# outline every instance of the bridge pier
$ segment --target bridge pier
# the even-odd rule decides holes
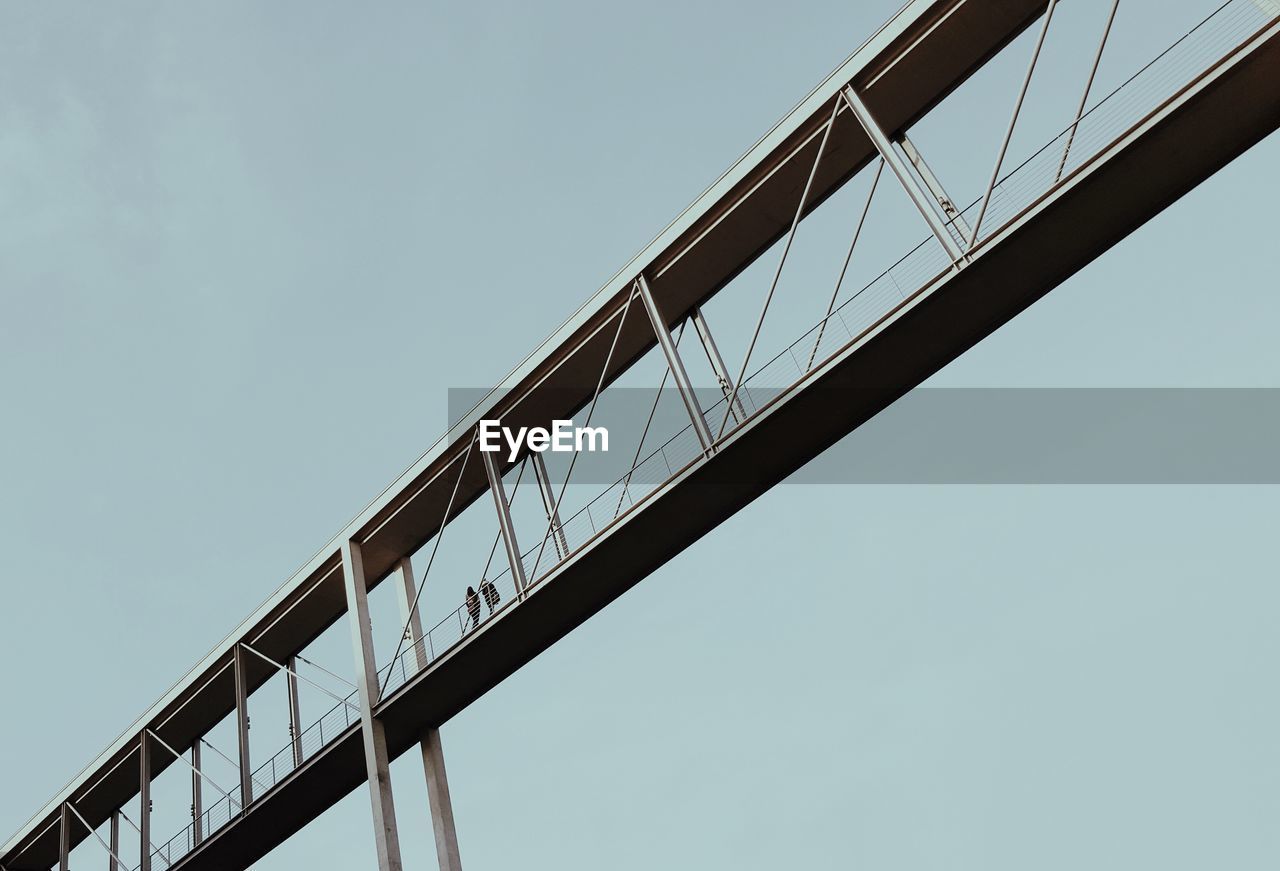
[[[460,855],[439,728],[428,728],[421,740],[420,746],[428,792],[429,808],[440,871],[461,871]],[[420,643],[424,635],[419,609],[412,607],[417,592],[410,557],[404,557],[397,563],[395,587],[401,615],[406,622],[407,641],[413,648],[417,669],[426,668],[429,658]]]
[[[347,613],[356,664],[357,687],[365,758],[370,794],[379,871],[403,871],[384,726],[372,713],[379,686],[367,597],[367,584],[360,544],[347,539],[341,547],[342,570],[347,602]]]

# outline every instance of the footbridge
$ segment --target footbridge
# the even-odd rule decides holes
[[[369,790],[374,851],[382,871],[401,868],[397,820],[419,811],[395,807],[388,761],[413,750],[422,754],[441,868],[461,868],[438,727],[667,561],[1013,317],[1280,125],[1280,7],[1272,0],[1205,2],[1193,25],[1148,57],[1125,58],[1129,73],[1115,88],[1098,86],[1099,61],[1111,61],[1109,35],[1126,13],[1122,2],[1103,2],[1077,57],[1079,102],[1061,106],[1062,125],[1038,147],[1021,153],[1010,144],[1031,106],[1043,50],[1072,0],[912,0],[766,135],[397,480],[0,847],[0,870],[68,869],[72,850],[89,841],[109,871],[235,871],[247,868],[354,789]],[[536,453],[515,458],[477,450],[477,425],[488,418],[512,426],[548,426],[557,419],[589,420],[601,396],[645,360],[660,362],[664,382],[681,400],[684,425],[642,444],[624,475],[573,503]],[[953,201],[912,134],[986,65],[1014,50],[1019,56],[989,166],[969,202]],[[473,603],[424,621],[431,561],[455,521],[483,512],[495,544],[474,554],[492,616]],[[832,256],[837,281],[782,300],[779,289],[799,240],[844,190],[870,191]],[[356,678],[348,688],[323,690],[333,707],[315,722],[301,722],[297,697],[319,683],[306,676],[308,645],[340,620],[349,626]],[[849,263],[863,256],[858,235],[872,230],[871,197],[900,197],[918,231],[871,280],[850,285]],[[760,261],[742,362],[726,362],[712,334],[715,300]],[[281,673],[288,677],[290,735],[276,747],[250,741],[248,699]],[[153,826],[152,783],[172,766],[191,773],[191,823],[176,833]],[[376,657],[368,617],[368,593],[387,581],[396,586],[404,629],[389,661]],[[239,773],[237,781],[217,783],[208,774],[210,730],[229,718],[236,738],[224,751]],[[806,327],[777,343],[765,327],[781,308],[811,310]],[[532,486],[541,494],[539,523],[520,528],[511,508],[515,490]],[[695,389],[694,357],[713,373],[714,397]]]

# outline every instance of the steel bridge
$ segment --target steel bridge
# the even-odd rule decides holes
[[[1119,2],[1114,0],[1081,58],[1081,98],[1056,136],[1015,165],[1007,152],[1059,0],[912,0],[528,357],[462,420],[0,848],[2,871],[67,870],[71,849],[93,838],[109,871],[232,871],[248,867],[354,789],[368,784],[379,869],[401,868],[389,760],[416,748],[423,756],[440,867],[461,868],[438,727],[715,526],[989,334],[1280,125],[1280,5],[1274,0],[1235,0],[1206,6],[1202,21],[1106,95],[1093,88]],[[516,460],[476,450],[476,427],[482,418],[527,427],[593,412],[600,394],[643,358],[660,359],[688,414],[688,424],[638,454],[631,470],[574,510],[536,453]],[[873,280],[840,301],[841,284],[816,295],[816,322],[787,346],[764,348],[757,343],[797,231],[852,179],[864,178],[907,197],[924,238]],[[950,198],[908,133],[965,81],[1010,45],[1031,45],[1024,76],[1010,84],[1012,111],[981,196],[963,207]],[[410,557],[433,553],[457,517],[472,508],[492,513],[500,573],[489,579],[502,604],[482,622],[465,605],[427,629]],[[759,257],[779,252],[745,358],[731,369],[716,347],[704,306]],[[301,723],[298,702],[307,645],[347,615],[357,678],[318,722]],[[251,754],[247,714],[249,695],[279,673],[288,679],[290,741],[267,759]],[[191,772],[192,823],[176,835],[152,829],[152,783],[173,764]],[[390,662],[376,662],[368,616],[368,592],[386,580],[395,586],[404,623],[403,640]],[[235,723],[237,783],[214,784],[201,757],[209,731],[226,718]],[[532,539],[519,537],[507,493],[528,468],[541,493],[546,525]],[[714,403],[693,388],[688,348],[678,346],[686,324],[693,325],[720,389]],[[868,212],[864,208],[844,256],[846,269]],[[136,839],[137,862],[125,861],[125,839]],[[122,811],[136,800],[137,820]]]

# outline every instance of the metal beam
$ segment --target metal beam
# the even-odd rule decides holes
[[[642,272],[637,278],[635,284],[677,389],[689,415],[704,452],[708,455],[713,451],[714,438],[708,426],[687,373],[668,327],[667,321],[660,310],[645,276]]]
[[[136,827],[139,836],[141,859],[138,871],[152,871],[152,847],[150,839],[151,817],[151,784],[150,743],[148,734],[144,729],[139,738],[139,788],[140,816],[139,823]]]
[[[868,107],[852,85],[846,85],[842,92],[846,102],[880,154],[953,262],[958,263],[964,259],[964,253],[933,205],[933,200],[921,186],[901,156],[893,146],[887,134],[881,128]]]
[[[119,858],[120,848],[120,811],[113,811],[110,818],[109,839],[109,848],[110,860],[108,866],[108,871],[123,871]]]
[[[200,768],[202,764],[201,755],[201,744],[198,739],[191,748],[192,788],[193,847],[199,845],[203,839],[203,799],[202,778]]]
[[[242,644],[237,644],[233,649],[233,656],[238,754],[238,761],[241,789],[241,808],[246,810],[253,799],[253,785],[249,738],[248,687],[248,678],[244,661],[244,653]]]
[[[385,734],[382,722],[375,717],[372,709],[379,686],[367,596],[367,585],[360,545],[353,541],[345,541],[341,548],[344,587],[346,592],[347,613],[356,665],[357,684],[366,768],[369,783],[375,842],[379,871],[403,871]]]
[[[301,725],[300,698],[297,671],[297,656],[291,656],[288,661],[286,675],[287,696],[289,720],[289,731],[293,753],[293,757],[295,768],[303,763],[303,755]]]
[[[440,871],[461,871],[461,862],[440,734],[438,728],[427,728],[420,742],[420,747],[427,786],[429,806]],[[397,564],[394,584],[401,615],[406,622],[407,641],[413,646],[418,670],[424,669],[429,663],[429,652],[421,646],[424,635],[419,612],[411,606],[417,593],[410,558],[405,556]]]
[[[68,804],[64,802],[61,809],[59,827],[59,871],[69,871],[70,867],[69,862],[71,831],[70,833],[71,815]]]
[[[531,451],[535,474],[547,518],[552,526],[553,537],[557,550],[558,557],[562,559],[569,554],[568,543],[563,531],[554,492],[544,458],[540,452]]]
[[[734,406],[730,409],[737,423],[746,418],[745,409],[735,392],[733,378],[714,340],[708,323],[700,307],[693,309],[691,319],[722,392],[726,400],[732,400]]]
[[[526,583],[526,579],[522,560],[501,476],[498,471],[491,452],[481,450],[481,454],[495,504],[499,522],[499,528],[511,569],[517,596],[523,599]]]

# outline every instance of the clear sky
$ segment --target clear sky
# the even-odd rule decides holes
[[[479,4],[192,3],[6,4],[0,15],[0,611],[0,839],[13,831],[442,433],[448,388],[494,383],[894,11],[896,2],[494,2]],[[1269,486],[793,486],[776,487],[443,728],[463,860],[469,869],[832,868],[936,869],[1272,868],[1280,858],[1275,533],[1279,494]],[[1272,136],[937,376],[935,386],[1280,386],[1274,193],[1280,185],[1280,138]],[[960,201],[981,192],[1029,45],[1023,40],[917,140]],[[373,868],[368,800],[359,790],[256,867]],[[1217,3],[1122,3],[1112,84]],[[1084,41],[1050,54],[1020,149],[1070,115],[1089,61]],[[410,753],[392,766],[407,868],[434,868],[420,763]],[[1063,27],[1096,34],[1106,2],[1078,0]],[[264,748],[283,744],[282,702],[253,722]],[[185,823],[179,783],[160,810],[159,838]],[[326,665],[350,670],[343,636],[326,647]],[[106,860],[90,843],[76,851],[76,871]]]

